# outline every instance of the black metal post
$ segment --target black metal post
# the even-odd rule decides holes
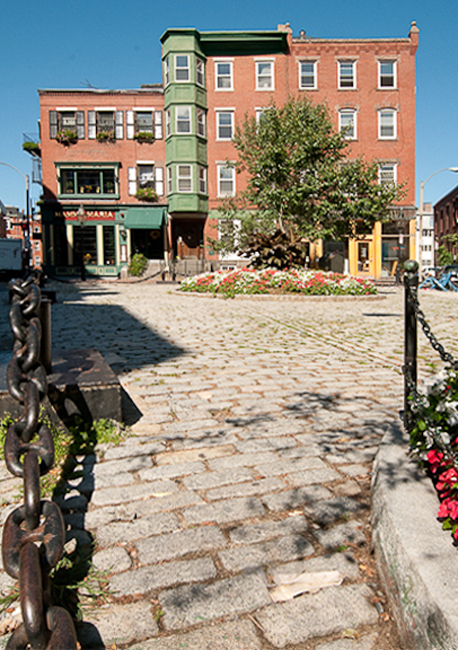
[[[415,309],[419,277],[418,274],[418,263],[414,260],[408,260],[404,265],[405,307],[405,336],[404,359],[404,424],[407,431],[412,431],[414,420],[409,397],[412,391],[416,389],[417,381],[417,317]]]

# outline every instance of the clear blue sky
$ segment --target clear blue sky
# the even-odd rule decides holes
[[[31,174],[30,156],[22,151],[23,133],[38,132],[37,122],[39,115],[38,88],[81,88],[88,84],[100,88],[138,88],[141,84],[161,82],[160,55],[160,37],[167,27],[195,27],[200,30],[276,29],[278,23],[290,22],[295,37],[303,28],[310,37],[403,37],[408,35],[411,21],[415,20],[420,30],[420,44],[417,55],[417,205],[420,182],[439,169],[458,165],[458,40],[457,35],[458,5],[455,1],[405,0],[325,0],[315,1],[233,0],[229,3],[216,0],[174,0],[170,1],[122,0],[0,0],[2,20],[0,55],[0,161],[16,166],[23,174]],[[0,201],[23,208],[25,203],[25,182],[16,171],[0,164]],[[446,172],[434,177],[425,187],[425,201],[435,202],[458,184],[458,174]],[[32,198],[39,198],[40,185],[32,185]]]

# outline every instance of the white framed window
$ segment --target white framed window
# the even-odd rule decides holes
[[[165,113],[166,127],[166,137],[170,136],[171,134],[171,110],[169,109],[167,109]]]
[[[274,62],[272,61],[261,60],[256,62],[256,90],[268,91],[269,90],[274,90]]]
[[[225,61],[215,61],[215,90],[222,91],[231,91],[234,89],[233,82],[233,62],[224,60]]]
[[[225,110],[216,112],[217,132],[217,140],[232,140],[234,133],[234,110]]]
[[[379,60],[378,63],[378,69],[379,73],[378,77],[379,81],[379,89],[392,88],[397,88],[396,69],[396,61],[392,60]]]
[[[78,140],[85,138],[85,111],[77,111],[76,108],[61,108],[63,109],[52,110],[49,112],[50,124],[50,138],[53,139],[61,132],[71,131],[75,133]]]
[[[317,61],[299,61],[299,89],[317,89]]]
[[[205,64],[203,60],[197,56],[196,61],[196,83],[204,88],[205,84]]]
[[[181,193],[187,193],[192,192],[192,165],[177,165],[177,191]]]
[[[155,187],[156,193],[160,196],[164,195],[164,171],[162,167],[155,167],[154,170],[155,183]]]
[[[202,137],[206,137],[206,117],[205,112],[202,108],[197,108],[196,116],[197,120],[197,134],[201,136]]]
[[[338,61],[338,85],[339,89],[349,89],[356,88],[356,61]]]
[[[385,163],[381,163],[379,167],[379,184],[396,184],[397,180],[397,163],[391,163],[387,162]]]
[[[357,113],[355,109],[340,109],[339,112],[339,132],[345,131],[344,137],[347,139],[357,139],[356,120],[356,113]]]
[[[163,137],[163,119],[162,112],[161,110],[157,110],[155,111],[154,112],[154,135],[155,139],[162,139]]]
[[[186,134],[191,133],[191,106],[177,106],[175,110],[176,112],[176,133],[181,134]]]
[[[395,139],[397,136],[397,123],[396,110],[390,108],[387,108],[379,110],[378,115],[378,125],[379,139]]]
[[[235,195],[235,167],[226,163],[222,163],[217,165],[218,185],[218,197],[222,198],[225,197],[230,197]]]
[[[207,194],[207,170],[204,166],[199,166],[198,171],[199,189],[199,193],[202,194]]]
[[[260,108],[259,107],[255,108],[255,115],[256,123],[259,124],[263,117],[265,112],[265,108],[264,107]]]
[[[175,82],[188,82],[190,79],[190,74],[189,55],[185,54],[176,55],[175,56]]]
[[[167,194],[171,194],[173,191],[173,171],[171,166],[169,166],[165,169],[167,169]]]
[[[171,58],[167,57],[164,62],[164,85],[167,86],[170,82],[170,59]]]

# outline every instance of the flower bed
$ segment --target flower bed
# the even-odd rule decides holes
[[[432,478],[440,500],[437,516],[442,522],[443,530],[450,530],[455,541],[458,542],[458,374],[453,368],[447,368],[435,376],[425,395],[419,397],[414,403],[413,409],[416,419],[415,425],[410,435],[410,446]]]
[[[229,297],[237,295],[296,293],[308,295],[368,295],[377,293],[376,287],[370,280],[329,272],[305,270],[296,270],[282,271],[271,269],[259,271],[244,268],[230,271],[220,271],[198,275],[187,279],[181,282],[180,291],[219,294]]]

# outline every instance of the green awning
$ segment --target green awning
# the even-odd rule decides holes
[[[167,222],[167,212],[165,207],[128,207],[123,212],[125,216],[124,221],[125,227],[131,229],[161,229],[163,224]]]

